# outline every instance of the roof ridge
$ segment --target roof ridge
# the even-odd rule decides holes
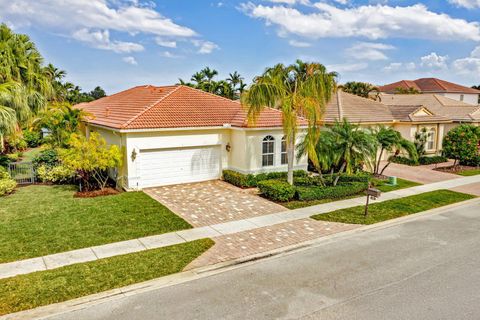
[[[337,104],[338,116],[339,120],[343,120],[343,113],[342,98],[340,94],[341,93],[343,93],[344,92],[340,89],[338,89],[337,92]]]
[[[159,99],[150,105],[148,106],[142,111],[123,124],[122,127],[125,128],[142,115],[149,110],[155,106],[163,100],[178,90],[181,86],[179,85],[180,86],[175,86],[175,89],[168,93],[164,96]]]
[[[448,90],[439,80],[441,79],[433,78],[432,78],[434,82],[435,82],[442,88],[444,89],[442,90],[448,91]]]

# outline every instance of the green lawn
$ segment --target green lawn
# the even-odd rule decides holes
[[[381,181],[380,184],[375,187],[376,188],[383,192],[388,192],[416,186],[421,185],[422,184],[415,182],[398,178],[397,179],[397,185],[393,186],[388,184],[388,181]]]
[[[464,170],[457,173],[458,174],[462,176],[472,176],[480,174],[480,169],[473,169],[469,170]]]
[[[292,210],[294,209],[306,207],[321,204],[348,199],[355,198],[360,196],[364,196],[365,194],[363,191],[362,193],[341,198],[331,198],[318,200],[304,201],[294,200],[284,203],[280,203],[285,207]],[[422,184],[411,181],[402,179],[397,179],[397,185],[395,186],[388,185],[386,181],[381,181],[380,184],[375,187],[384,192],[388,192],[401,189],[417,186]]]
[[[369,207],[369,214],[365,219],[364,214],[364,206],[359,206],[335,211],[324,214],[312,216],[312,218],[317,220],[356,224],[372,224],[420,212],[454,203],[476,198],[471,195],[445,190],[435,191],[407,197],[399,199],[391,200],[380,203],[371,204]]]
[[[43,147],[38,147],[36,148],[32,148],[25,151],[24,151],[21,159],[20,162],[31,162],[35,156],[36,157],[43,149]]]
[[[72,265],[56,269],[28,274],[0,280],[0,315],[11,313],[36,307],[68,300],[79,297],[160,277],[182,271],[188,264],[212,246],[214,242],[208,238],[177,245],[114,257],[86,263]]]
[[[74,190],[73,186],[47,186],[35,185],[20,188],[12,195],[0,198],[0,263],[39,256],[108,243],[191,228],[189,224],[165,207],[142,192],[129,192],[116,195],[93,198],[73,198]]]

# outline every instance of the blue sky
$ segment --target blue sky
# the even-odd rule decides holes
[[[217,69],[223,77],[236,70],[249,82],[266,67],[279,62],[292,64],[297,58],[323,63],[331,70],[340,73],[340,82],[355,80],[383,84],[399,80],[433,76],[468,85],[480,84],[480,0],[432,0],[428,1],[388,0],[167,0],[160,1],[124,0],[0,0],[0,20],[20,32],[29,34],[38,46],[47,61],[68,72],[68,79],[88,91],[98,84],[111,93],[140,84],[165,85],[175,83],[181,78],[188,80],[191,74],[205,66]]]

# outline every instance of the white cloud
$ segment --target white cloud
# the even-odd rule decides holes
[[[117,53],[125,53],[136,52],[144,50],[143,46],[139,44],[130,42],[124,42],[115,40],[113,41],[110,40],[110,35],[108,30],[99,31],[90,31],[87,29],[81,29],[72,33],[72,37],[77,40],[84,42],[95,48],[106,50],[111,50]]]
[[[160,54],[162,57],[174,59],[181,58],[181,56],[173,53],[169,51],[163,51],[165,52],[161,52]]]
[[[480,73],[480,46],[477,46],[471,53],[469,57],[459,59],[455,60],[452,64],[454,70],[459,74],[464,75],[468,75],[477,78]]]
[[[367,63],[346,63],[344,64],[338,64],[328,65],[326,66],[329,71],[334,71],[339,73],[346,72],[351,72],[360,71],[365,69],[369,67]]]
[[[135,58],[131,56],[126,56],[128,57],[123,57],[122,60],[127,63],[132,65],[136,65],[138,64]]]
[[[318,11],[305,13],[295,8],[278,5],[268,6],[249,3],[241,5],[241,9],[252,17],[265,20],[266,24],[278,26],[280,34],[294,34],[310,38],[343,37],[362,37],[372,39],[381,39],[390,37],[449,40],[469,40],[480,41],[480,24],[476,22],[471,22],[461,19],[453,18],[446,14],[441,14],[430,11],[425,5],[419,4],[403,7],[398,6],[394,7],[386,5],[366,5],[353,8],[339,8],[323,2],[318,2],[313,5]]]
[[[275,3],[280,3],[290,5],[294,5],[298,3],[303,4],[309,4],[309,0],[267,0],[267,1]],[[343,0],[339,0],[341,1]]]
[[[470,9],[476,8],[480,8],[480,0],[449,0],[449,2],[461,7],[464,7]]]
[[[155,40],[156,43],[160,46],[170,48],[176,48],[177,46],[177,42],[172,40],[166,40],[160,37],[156,37]]]
[[[209,54],[213,52],[215,50],[219,49],[219,46],[213,42],[201,40],[192,40],[192,42],[194,46],[199,48],[197,52],[197,53],[202,54]]]
[[[171,38],[190,38],[196,36],[196,32],[188,27],[177,24],[154,9],[153,5],[145,5],[139,1],[121,0],[33,0],[0,0],[0,21],[11,22],[15,27],[32,25],[40,29],[72,37],[77,40],[85,42],[97,48],[108,49],[118,52],[124,52],[139,51],[140,45],[122,41],[110,40],[109,30],[128,36],[134,36],[139,33]]]
[[[431,53],[431,54],[424,56],[420,58],[421,62],[421,66],[424,67],[432,69],[446,69],[447,67],[447,62],[449,58],[448,56],[441,56],[434,52]]]
[[[311,44],[306,42],[294,40],[290,40],[289,43],[291,46],[296,47],[303,48],[312,46],[311,45]]]
[[[384,71],[388,72],[407,71],[411,71],[415,70],[417,66],[416,65],[414,62],[408,62],[404,63],[400,62],[393,62],[383,68]]]
[[[395,47],[385,44],[381,43],[361,42],[354,45],[346,50],[347,55],[353,58],[360,60],[373,60],[371,61],[380,60],[387,60],[388,58],[384,52],[385,51],[394,49]]]

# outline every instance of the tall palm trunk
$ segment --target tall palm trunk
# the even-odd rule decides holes
[[[374,173],[377,174],[379,173],[380,165],[381,160],[383,155],[384,150],[383,146],[381,149],[377,163],[376,162]]]
[[[0,134],[0,154],[4,152],[5,148],[4,138],[3,134]]]
[[[294,136],[287,140],[287,166],[288,170],[287,175],[287,182],[291,185],[293,185],[294,181],[293,180],[293,171],[295,156],[294,157],[295,147],[295,134],[292,135]]]
[[[339,170],[338,174],[333,183],[333,186],[336,186],[338,182],[341,175],[345,169],[347,163],[345,162],[343,162],[340,169]]]

